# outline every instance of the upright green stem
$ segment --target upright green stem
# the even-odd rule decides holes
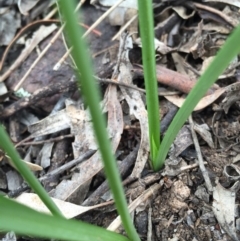
[[[157,153],[160,146],[160,130],[159,109],[158,92],[157,88],[156,69],[155,59],[154,36],[153,14],[152,1],[150,0],[138,0],[139,19],[140,25],[140,33],[142,45],[143,66],[144,72],[144,77],[146,89],[146,95],[148,115],[150,145],[151,157],[154,170],[156,170]]]
[[[77,23],[77,19],[74,10],[73,1],[60,0],[59,5],[62,13],[65,18],[66,22],[66,28],[69,39],[73,47],[72,56],[81,74],[81,78],[77,72],[79,78],[84,96],[89,108],[91,115],[96,138],[98,142],[104,165],[105,172],[114,198],[117,210],[120,215],[125,229],[130,239],[134,241],[138,241],[140,240],[137,234],[128,211],[127,203],[124,194],[123,188],[121,184],[121,179],[117,168],[116,161],[113,155],[109,139],[106,130],[106,126],[100,107],[100,94],[92,75],[92,67],[86,43],[82,40],[82,31],[79,27]]]

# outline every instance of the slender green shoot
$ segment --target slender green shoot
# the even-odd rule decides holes
[[[160,145],[160,130],[159,107],[158,92],[157,88],[156,67],[155,58],[154,37],[154,33],[152,0],[145,1],[143,0],[138,0],[138,9],[140,28],[140,33],[142,45],[143,66],[144,72],[144,77],[146,89],[146,95],[148,115],[149,130],[150,148],[150,152],[152,161],[153,169],[155,170],[157,165],[156,160],[157,162],[157,155]]]
[[[108,241],[116,240],[119,241],[131,241],[123,236],[119,234],[106,230],[102,228],[79,221],[71,220],[67,220],[63,218],[59,217],[52,216],[37,212],[27,207],[13,201],[0,196],[0,227],[1,231],[14,231],[19,234],[34,236],[34,237],[49,238],[60,240],[89,241],[89,240]]]
[[[179,110],[168,129],[159,149],[158,154],[157,160],[156,171],[163,167],[165,160],[171,144],[172,144],[179,131],[195,107],[200,100],[221,74],[227,68],[229,64],[233,59],[240,51],[240,46],[239,42],[240,36],[240,24],[233,32],[226,41],[215,57],[210,65],[200,78],[196,84],[187,97],[183,105]]]
[[[74,8],[73,1],[60,0],[59,3],[60,9],[66,21],[66,26],[68,37],[73,47],[72,56],[81,75],[77,74],[85,99],[90,111],[93,123],[95,133],[104,164],[104,168],[109,185],[113,194],[117,210],[121,217],[123,225],[129,238],[134,241],[138,241],[140,240],[135,229],[129,213],[121,181],[120,175],[117,168],[116,161],[112,152],[110,142],[106,130],[106,126],[100,107],[100,93],[92,76],[92,67],[86,44],[82,38],[82,29],[79,29],[76,16],[74,13]]]
[[[2,125],[0,125],[0,135],[1,139],[0,146],[7,154],[11,159],[14,164],[23,177],[27,182],[32,189],[36,192],[41,199],[51,212],[54,215],[58,217],[63,217],[63,216],[60,211],[39,182],[33,174],[29,169],[24,162],[22,162],[18,154],[10,140]]]

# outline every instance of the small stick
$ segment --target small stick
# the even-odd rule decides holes
[[[153,208],[149,207],[148,214],[148,224],[147,237],[147,241],[152,241],[152,209]]]
[[[35,145],[39,145],[47,143],[60,141],[66,138],[71,138],[75,136],[72,134],[67,134],[69,135],[65,135],[53,138],[47,139],[49,140],[36,141],[21,143],[17,146],[26,146]]]
[[[198,141],[197,136],[194,129],[194,123],[192,117],[192,115],[190,115],[189,119],[190,127],[194,144],[195,145],[195,149],[197,154],[199,166],[201,171],[207,187],[208,191],[212,193],[213,191],[213,187],[211,181],[209,177],[208,172],[205,167],[203,159],[201,152],[200,146]]]
[[[78,164],[91,157],[96,151],[97,150],[89,150],[84,154],[77,158],[54,170],[45,175],[38,179],[41,181],[41,182],[46,180],[65,171],[73,166]],[[26,190],[30,190],[30,188],[27,183],[25,185],[15,190],[9,192],[8,195],[8,196],[12,198],[16,197]]]
[[[158,82],[171,87],[184,93],[189,93],[195,85],[197,81],[195,80],[190,79],[190,77],[186,75],[178,73],[178,72],[171,70],[159,65],[156,66],[156,70],[157,78]],[[136,64],[132,65],[134,66],[133,70],[135,74],[139,76],[143,76],[143,69],[141,65]],[[207,91],[206,95],[210,95],[211,94],[216,90],[216,86],[213,86],[212,88]]]
[[[52,171],[41,177],[39,179],[40,182],[45,181],[48,179],[52,178],[53,176],[58,175],[69,169],[78,164],[84,161],[85,160],[89,159],[96,151],[97,150],[90,150],[85,153],[77,158],[67,163]]]

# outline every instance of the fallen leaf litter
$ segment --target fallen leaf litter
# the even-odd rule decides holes
[[[93,58],[96,79],[102,91],[102,109],[107,117],[109,137],[120,168],[127,197],[137,230],[142,240],[186,240],[240,240],[239,203],[240,156],[239,137],[239,61],[236,57],[216,83],[201,100],[173,143],[164,168],[160,173],[153,173],[150,168],[147,114],[145,102],[141,56],[141,39],[139,38],[136,1],[125,1],[105,15],[103,20],[96,24],[93,23],[112,6],[111,1],[103,0],[92,5],[85,3],[82,7],[82,23],[95,28],[93,33],[89,29],[87,38]],[[35,173],[51,196],[58,201],[69,219],[75,217],[114,230],[122,231],[119,219],[111,202],[111,197],[102,172],[102,164],[92,132],[90,116],[77,90],[72,68],[73,64],[67,56],[64,41],[60,35],[62,29],[53,18],[40,21],[35,21],[39,13],[40,19],[54,8],[50,4],[45,12],[47,2],[29,6],[26,1],[19,1],[17,9],[9,5],[0,6],[0,22],[10,27],[0,33],[0,64],[1,72],[0,81],[1,121],[6,127],[23,160],[30,162],[32,167],[44,169]],[[239,11],[240,5],[238,1],[169,1],[154,3],[155,25],[155,44],[157,64],[156,70],[160,94],[161,132],[162,136],[177,111],[196,82],[240,19]],[[6,154],[1,152],[0,163],[0,190],[6,194],[17,195],[26,204],[32,204],[36,210],[46,210],[32,193],[20,193],[28,188],[14,168]],[[14,96],[13,91],[19,89],[21,84],[22,89],[19,93],[28,95],[21,98]],[[116,26],[122,26],[119,34]]]

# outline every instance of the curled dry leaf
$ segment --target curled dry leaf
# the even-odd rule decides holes
[[[239,101],[240,97],[239,92],[240,87],[240,83],[238,82],[235,83],[226,87],[227,93],[227,94],[223,101],[222,102],[222,107],[225,113],[227,114],[231,106],[238,101]]]
[[[194,16],[195,12],[195,10],[192,10],[190,14],[188,12],[187,14],[187,9],[183,6],[174,6],[176,7],[172,7],[172,8],[181,18],[185,20],[190,18]]]
[[[221,88],[217,90],[212,94],[208,95],[204,97],[199,101],[197,105],[194,109],[194,111],[196,111],[201,110],[205,108],[211,104],[216,100],[225,92],[225,88]],[[176,96],[166,96],[164,97],[172,103],[180,108],[183,104],[185,100],[185,98],[174,95]]]

